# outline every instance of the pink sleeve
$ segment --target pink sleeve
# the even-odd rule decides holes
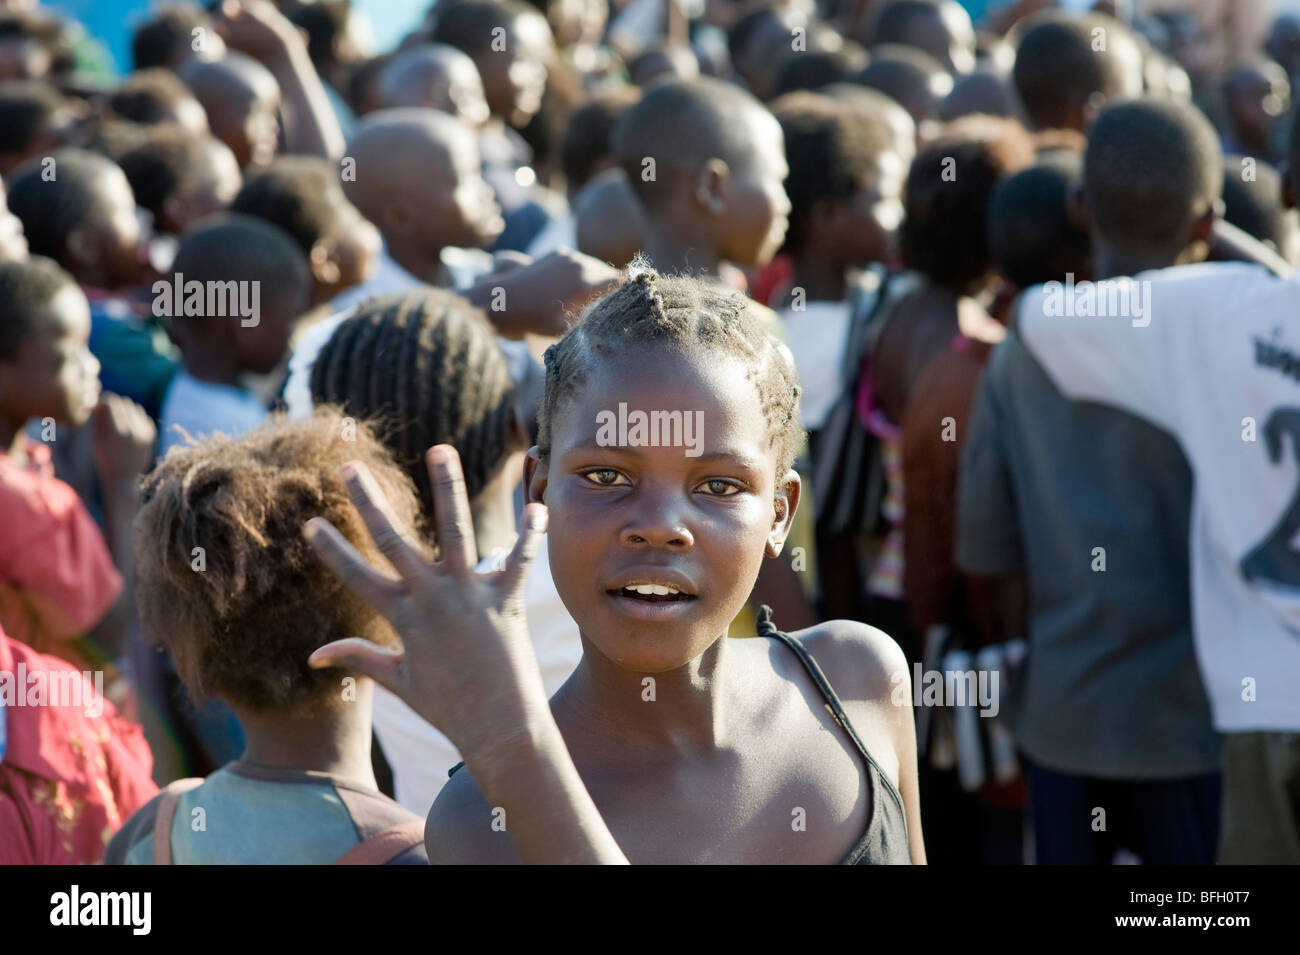
[[[53,637],[72,638],[88,632],[103,618],[121,593],[123,584],[100,530],[70,486],[55,478],[26,474],[16,481],[5,481],[0,490],[0,511],[5,517],[7,544],[0,544],[0,582],[19,593],[38,616],[38,631]]]

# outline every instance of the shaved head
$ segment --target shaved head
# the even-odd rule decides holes
[[[691,171],[710,159],[721,159],[734,169],[744,166],[753,158],[754,140],[752,125],[757,117],[776,122],[754,97],[734,86],[711,78],[700,78],[695,80],[663,82],[649,89],[638,103],[625,112],[614,131],[613,146],[617,162],[640,195],[645,199],[670,170]],[[648,179],[644,174],[648,159],[654,159],[655,176]]]
[[[180,77],[205,107],[218,97],[239,96],[254,98],[270,96],[279,97],[279,86],[272,73],[258,61],[241,53],[230,51],[223,59],[215,61],[192,59],[181,70]]]
[[[425,44],[403,51],[384,67],[377,81],[376,97],[380,108],[427,107],[449,113],[472,125],[480,125],[488,119],[488,111],[478,70],[472,58],[454,47],[442,44]]]
[[[347,148],[347,156],[355,160],[356,176],[343,182],[348,197],[367,218],[376,219],[376,204],[395,192],[417,193],[428,189],[430,177],[450,169],[457,154],[466,151],[477,158],[477,146],[473,134],[464,124],[450,116],[431,109],[404,108],[382,110],[371,113],[357,126]]]

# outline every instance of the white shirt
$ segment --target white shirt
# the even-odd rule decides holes
[[[841,391],[841,373],[851,316],[850,302],[808,301],[802,310],[784,309],[779,313],[786,329],[788,341],[803,390],[800,399],[803,427],[807,430],[817,431],[824,423]]]
[[[374,729],[393,773],[396,801],[422,818],[426,816],[442,786],[446,784],[449,770],[461,760],[452,742],[390,692],[377,685],[374,698]],[[525,585],[525,611],[530,635],[547,694],[553,695],[572,673],[583,653],[577,627],[560,600],[551,577],[546,546],[541,546],[532,564]],[[491,564],[486,560],[478,566],[481,572]]]
[[[1145,303],[1138,315],[1107,317],[1053,317],[1049,287],[1032,288],[1023,296],[1018,318],[1021,336],[1063,393],[1074,399],[1101,401],[1121,408],[1171,432],[1182,446],[1195,477],[1190,536],[1194,635],[1199,664],[1219,731],[1300,731],[1300,555],[1294,546],[1300,524],[1300,278],[1280,279],[1253,265],[1211,264],[1154,271],[1117,281],[1121,302]],[[1115,519],[1140,523],[1142,514],[1123,514]]]
[[[200,381],[182,370],[177,373],[169,387],[160,410],[158,444],[160,457],[173,446],[187,443],[177,426],[197,441],[215,432],[237,437],[258,427],[268,416],[268,409],[254,394],[242,388]]]

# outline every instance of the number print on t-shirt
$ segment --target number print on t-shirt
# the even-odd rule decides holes
[[[1300,484],[1297,484],[1285,510],[1269,534],[1254,547],[1240,562],[1240,571],[1248,582],[1264,581],[1300,588],[1300,554],[1290,544],[1300,528]],[[1276,465],[1281,461],[1283,435],[1290,435],[1293,456],[1300,465],[1300,408],[1276,408],[1270,415],[1263,429],[1269,459]]]

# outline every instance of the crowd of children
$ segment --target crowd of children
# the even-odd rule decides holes
[[[224,0],[160,4],[134,22],[131,69],[109,76],[75,22],[34,2],[2,5],[0,59],[0,862],[154,864],[549,862],[1197,864],[1300,861],[1300,506],[1293,486],[1300,453],[1299,118],[1289,91],[1300,76],[1300,20],[1234,21],[1231,44],[1195,5],[929,0],[583,0],[437,0],[390,49],[369,48],[363,0]]]

